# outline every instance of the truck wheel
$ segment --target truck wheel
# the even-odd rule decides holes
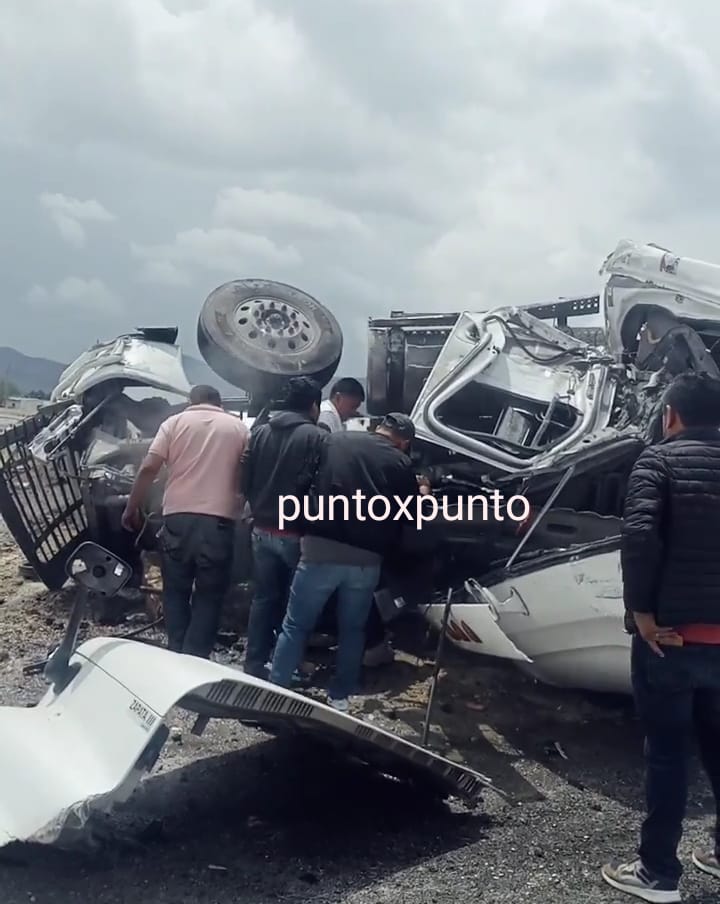
[[[270,396],[280,391],[286,380],[294,376],[307,376],[325,386],[336,372],[343,351],[343,336],[338,322],[326,308],[309,295],[294,287],[269,280],[245,279],[228,282],[215,289],[207,298],[198,318],[197,339],[199,349],[208,366],[221,378],[253,395]]]

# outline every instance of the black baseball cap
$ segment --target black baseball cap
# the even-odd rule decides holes
[[[393,412],[386,415],[382,420],[380,426],[390,430],[399,437],[406,440],[411,441],[415,438],[415,427],[410,417],[402,413]]]

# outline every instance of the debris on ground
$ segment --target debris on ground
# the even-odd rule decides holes
[[[211,721],[201,738],[191,733],[196,716],[180,711],[172,713],[172,736],[151,776],[102,830],[102,857],[33,849],[6,850],[0,862],[3,904],[92,900],[97,904],[187,904],[201,900],[221,904],[255,904],[275,900],[306,902],[309,884],[317,904],[455,904],[459,881],[467,897],[490,904],[547,899],[556,904],[601,904],[609,899],[597,873],[603,861],[632,852],[642,811],[642,744],[629,700],[599,698],[542,688],[509,666],[447,650],[429,742],[433,749],[502,779],[526,804],[508,811],[489,797],[478,814],[465,814],[452,803],[435,807],[415,793],[347,762],[309,757],[289,739],[273,739],[231,721]],[[12,542],[0,534],[0,704],[33,705],[46,690],[41,674],[23,676],[23,666],[44,659],[62,636],[74,591],[50,592],[36,583],[18,581],[17,570],[22,558]],[[366,693],[352,702],[354,715],[417,742],[421,735],[433,664],[423,629],[395,638],[396,662],[367,673]],[[704,783],[693,783],[684,851],[704,839],[712,808]],[[147,627],[143,639],[165,644],[161,627],[131,616],[109,628],[84,621],[80,640]],[[312,649],[314,693],[320,695],[334,657],[333,651]],[[699,904],[711,901],[712,888],[690,870],[685,883]],[[214,655],[225,662],[234,649],[220,646]],[[243,637],[243,627],[231,621],[222,627]],[[240,882],[223,882],[223,876],[242,877]],[[572,759],[560,755],[571,745]]]
[[[557,742],[552,742],[546,746],[545,750],[548,755],[555,755],[560,756],[563,760],[568,760],[568,757],[561,745]]]

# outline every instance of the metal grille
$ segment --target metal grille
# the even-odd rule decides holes
[[[299,700],[281,693],[277,693],[261,686],[238,685],[233,682],[224,681],[208,690],[207,699],[212,702],[236,708],[273,714],[281,714],[299,718],[309,718],[313,715],[314,709],[312,703],[304,700]]]
[[[59,459],[46,465],[41,464],[30,456],[27,446],[68,404],[63,402],[48,407],[0,433],[0,513],[18,545],[42,581],[51,589],[59,589],[66,581],[65,567],[68,559],[77,545],[88,538],[88,525],[82,498],[78,452],[67,448]]]
[[[237,680],[222,680],[196,696],[191,694],[181,700],[179,705],[193,712],[204,713],[206,702],[223,707],[222,715],[273,733],[289,728],[299,730],[329,744],[335,749],[355,757],[383,772],[402,779],[412,778],[430,780],[446,793],[456,794],[474,805],[485,787],[492,787],[497,793],[504,794],[488,778],[468,766],[453,763],[440,755],[400,736],[392,734],[339,712],[328,713],[326,709],[310,699],[296,699],[293,694],[280,688],[245,684],[241,674]]]

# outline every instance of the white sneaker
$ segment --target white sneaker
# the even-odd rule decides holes
[[[640,861],[616,865],[607,865],[602,868],[602,877],[610,886],[617,890],[640,899],[651,904],[677,904],[682,900],[677,883],[660,878],[649,873]]]
[[[708,851],[697,849],[692,854],[692,863],[701,871],[720,880],[720,858],[716,857],[712,851]]]
[[[349,702],[347,698],[337,699],[332,698],[328,697],[327,704],[332,708],[340,712],[347,713],[349,710]]]
[[[395,655],[389,641],[385,640],[376,646],[367,650],[364,655],[363,662],[364,667],[375,668],[394,662]]]

